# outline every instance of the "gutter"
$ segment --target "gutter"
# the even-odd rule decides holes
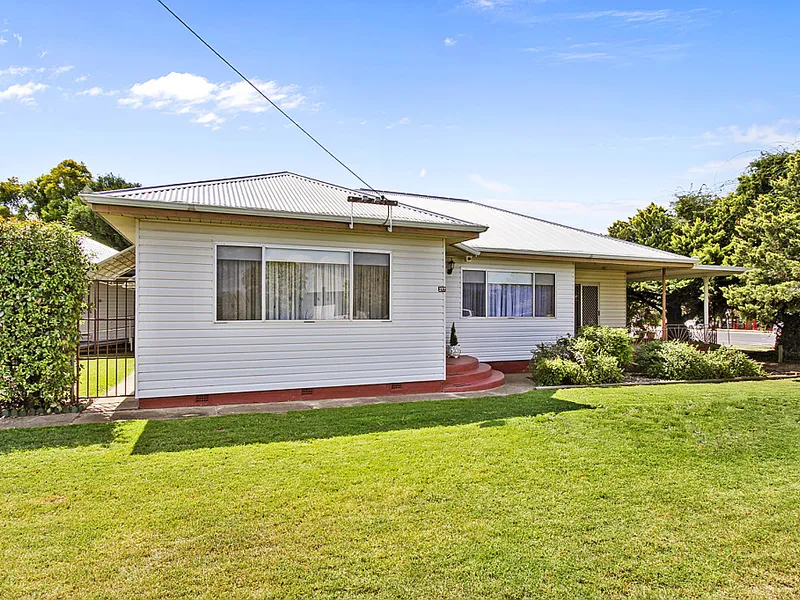
[[[546,256],[569,258],[577,258],[593,260],[615,260],[637,262],[664,263],[669,264],[680,265],[690,268],[701,261],[695,257],[677,257],[674,259],[653,257],[631,256],[585,253],[566,251],[543,251],[488,248],[483,248],[479,251],[475,250],[470,250],[471,253],[486,254],[514,254],[522,256]]]
[[[293,219],[313,221],[351,223],[351,218],[347,216],[316,214],[223,207],[184,203],[178,203],[154,202],[96,194],[79,194],[79,197],[90,205],[126,206],[159,210],[176,210],[216,214],[242,215]],[[462,224],[444,223],[435,223],[411,221],[395,221],[395,225],[414,228],[482,233],[488,230],[487,226],[466,222]],[[387,220],[381,218],[356,217],[352,222],[364,224],[384,226]],[[418,211],[417,207],[407,206]]]

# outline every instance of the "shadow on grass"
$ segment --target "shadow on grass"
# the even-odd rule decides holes
[[[99,446],[108,447],[114,442],[117,436],[118,423],[106,423],[104,424],[94,424],[11,429],[0,431],[0,454],[44,448],[73,448],[89,446]]]
[[[498,427],[505,424],[504,419],[591,408],[590,406],[556,399],[551,392],[535,392],[513,396],[379,404],[345,408],[311,410],[272,414],[266,413],[168,421],[148,421],[134,447],[132,454],[145,454],[242,445],[331,438],[401,430],[480,423],[482,427]]]

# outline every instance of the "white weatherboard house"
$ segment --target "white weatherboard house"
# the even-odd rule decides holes
[[[524,368],[535,345],[572,333],[583,324],[626,325],[626,281],[646,273],[695,273],[697,260],[463,200],[381,191],[380,203],[352,202],[349,198],[375,195],[284,172],[246,177],[86,194],[81,197],[135,245],[136,299],[136,393],[141,406],[173,406],[364,395],[482,389],[501,385],[504,372]],[[462,348],[470,358],[447,362],[445,346],[453,322]]]

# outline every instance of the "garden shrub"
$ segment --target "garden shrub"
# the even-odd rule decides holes
[[[654,378],[672,380],[723,379],[729,378],[759,376],[764,375],[760,365],[740,351],[724,347],[704,353],[692,345],[676,341],[663,342],[654,341],[643,345],[637,353],[636,360],[643,373]]]
[[[9,410],[27,410],[58,411],[70,403],[71,389],[77,377],[74,361],[80,334],[79,327],[81,315],[85,308],[90,266],[80,247],[78,238],[72,230],[58,223],[0,218],[0,407]]]
[[[620,383],[624,377],[623,365],[631,363],[633,351],[631,342],[625,330],[602,327],[588,327],[582,329],[577,337],[564,337],[551,344],[540,344],[533,352],[530,370],[533,379],[542,385]]]
[[[586,326],[581,328],[577,337],[595,342],[600,352],[615,357],[621,366],[629,366],[633,361],[633,345],[629,334],[626,329],[603,326]]]
[[[534,364],[531,373],[537,383],[544,386],[567,385],[581,385],[590,383],[588,371],[583,366],[576,362],[571,360],[559,357],[543,358]]]
[[[624,377],[624,372],[616,357],[603,353],[599,353],[592,357],[591,361],[585,367],[588,371],[590,383],[619,383],[623,381]]]

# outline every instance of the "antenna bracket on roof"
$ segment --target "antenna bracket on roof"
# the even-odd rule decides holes
[[[388,206],[397,206],[399,201],[387,199],[383,194],[379,197],[374,197],[366,195],[359,196],[348,196],[346,201],[353,203],[359,203]]]

